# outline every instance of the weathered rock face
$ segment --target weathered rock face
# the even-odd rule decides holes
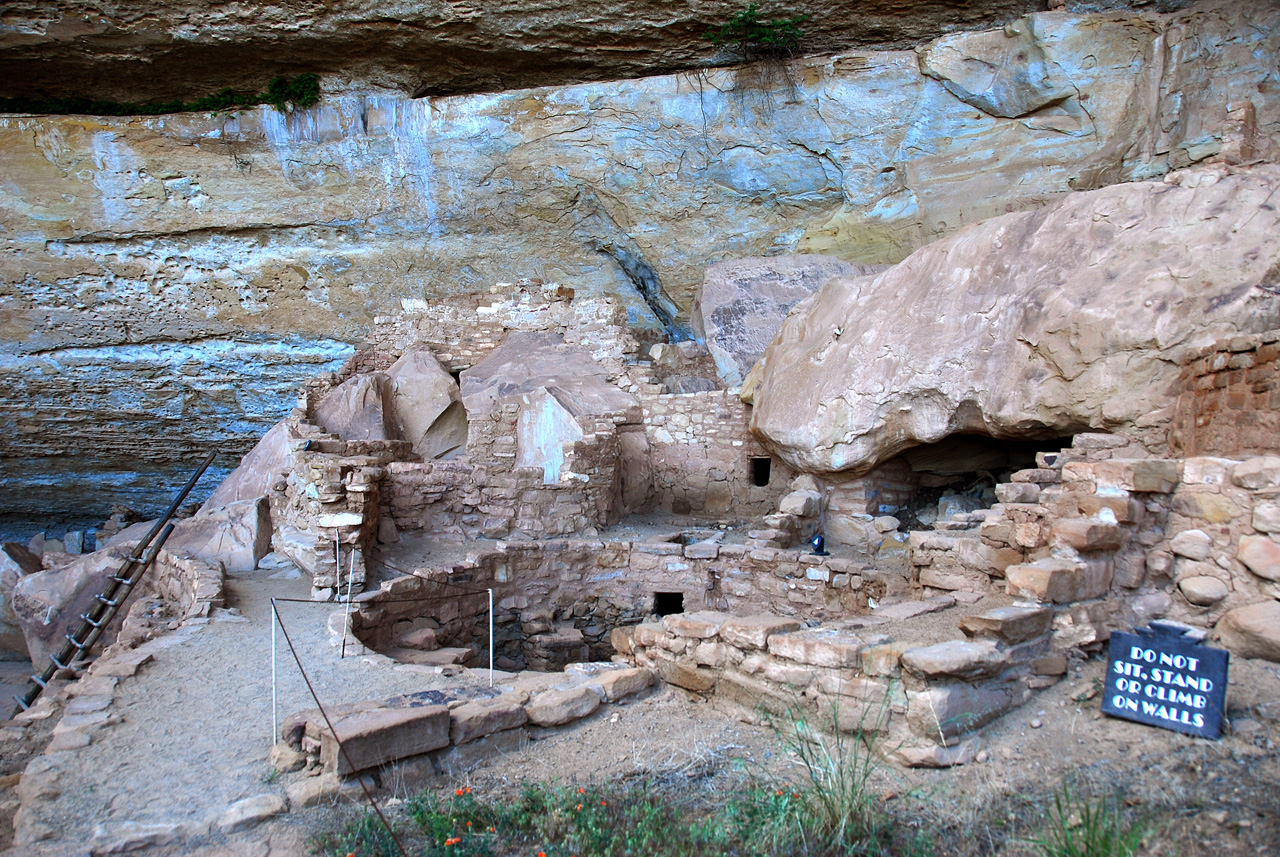
[[[708,267],[692,313],[693,331],[703,338],[715,362],[719,378],[728,387],[739,386],[776,334],[790,309],[832,277],[864,275],[880,270],[879,266],[847,263],[837,258],[817,255],[789,255],[722,262]]]
[[[874,277],[833,280],[794,311],[759,366],[752,425],[789,463],[808,471],[864,471],[906,449],[962,432],[1007,437],[1051,437],[1092,429],[1125,429],[1160,440],[1181,361],[1206,344],[1280,325],[1276,279],[1280,266],[1280,217],[1271,201],[1280,188],[1280,167],[1191,169],[1165,182],[1134,183],[1066,197],[1041,210],[998,217],[921,250],[899,265]]]
[[[97,595],[104,591],[107,578],[121,569],[132,548],[117,546],[94,552],[62,567],[26,576],[15,585],[12,596],[13,610],[22,628],[32,661],[42,670],[49,662],[48,658],[62,648],[66,634],[75,632],[81,624],[80,615],[90,611]]]
[[[527,274],[560,281],[583,295],[622,294],[636,323],[656,325],[655,307],[689,308],[708,261],[792,252],[826,253],[857,262],[894,263],[929,241],[992,215],[1037,206],[1061,192],[1156,175],[1221,152],[1249,161],[1280,129],[1280,104],[1273,81],[1280,12],[1275,5],[1219,2],[1178,13],[1037,14],[996,33],[951,34],[917,53],[861,51],[794,62],[787,79],[721,70],[615,83],[415,100],[355,89],[288,116],[268,108],[214,116],[191,114],[148,118],[4,117],[0,132],[0,365],[9,391],[0,401],[4,454],[127,452],[171,462],[193,451],[181,428],[198,426],[200,439],[245,441],[283,415],[246,396],[279,368],[240,351],[246,337],[296,336],[300,344],[360,340],[375,315]],[[18,24],[3,44],[47,58],[92,46],[101,19],[120,50],[144,30],[175,47],[147,15],[96,8],[90,22]],[[273,55],[234,18],[201,10],[187,20],[225,28],[225,45]],[[253,15],[255,25],[280,34],[292,26],[288,9]],[[816,20],[884,25],[861,5],[857,16],[813,13]],[[310,40],[354,6],[342,5],[330,20],[310,18],[298,37]],[[145,75],[162,80],[165,50],[149,44]],[[983,64],[1022,72],[979,79],[966,70]],[[286,390],[318,368],[309,365],[285,382]],[[379,48],[398,51],[380,22]],[[236,76],[243,63],[211,63]]]
[[[123,0],[58,4],[20,2],[7,4],[4,35],[0,40],[0,96],[32,93],[144,99],[200,96],[224,86],[258,90],[272,75],[308,70],[367,85],[394,87],[416,93],[440,94],[624,77],[703,66],[717,54],[702,33],[741,11],[741,4],[715,0],[696,0],[674,6],[653,1],[596,5],[589,16],[574,2],[475,4],[341,0],[323,3],[283,2],[267,7],[218,6],[173,0],[161,4]],[[1028,0],[985,0],[961,5],[925,0],[905,4],[891,0],[817,0],[804,5],[810,47],[822,51],[857,44],[910,44],[952,29],[998,24],[1041,6]]]

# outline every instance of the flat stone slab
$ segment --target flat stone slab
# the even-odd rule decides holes
[[[725,622],[733,618],[728,614],[711,611],[702,612],[674,614],[663,617],[663,625],[666,630],[679,636],[706,639],[717,636]]]
[[[508,697],[500,697],[492,700],[475,701],[466,703],[450,711],[450,740],[455,745],[465,744],[494,733],[523,726],[528,720],[525,708],[513,699]]]
[[[587,685],[547,691],[533,697],[524,707],[529,722],[542,727],[562,725],[587,716],[595,711],[602,704],[599,695]]]
[[[326,769],[345,775],[448,746],[450,739],[450,712],[443,704],[397,709],[377,708],[355,713],[334,723],[334,733],[324,730],[321,734],[321,759]],[[339,741],[344,752],[339,752]]]
[[[720,627],[720,640],[738,648],[765,650],[770,637],[774,635],[798,630],[802,626],[799,621],[771,615],[759,615],[731,618],[725,621]]]
[[[828,628],[817,628],[769,636],[768,649],[770,654],[815,666],[839,668],[852,668],[860,665],[862,651],[871,645],[889,640],[883,635],[864,635]]]
[[[1035,605],[1016,605],[996,608],[961,618],[960,629],[969,637],[993,637],[1007,644],[1016,644],[1030,640],[1049,632],[1052,626],[1053,612],[1051,608]]]
[[[910,649],[904,652],[901,659],[902,666],[915,674],[930,678],[951,676],[968,680],[998,674],[1004,667],[1007,661],[1007,655],[999,650],[995,641],[987,639],[974,642],[959,640],[948,641],[930,646]]]
[[[248,829],[268,819],[288,811],[288,805],[284,797],[274,794],[263,794],[246,798],[234,803],[221,815],[216,823],[217,829],[228,834]]]
[[[900,621],[950,608],[956,604],[956,599],[949,595],[941,595],[925,599],[910,601],[904,601],[882,606],[877,608],[874,615],[893,621]]]
[[[600,677],[597,683],[603,689],[607,701],[612,702],[639,693],[653,685],[655,678],[654,674],[647,668],[639,667],[609,672]]]

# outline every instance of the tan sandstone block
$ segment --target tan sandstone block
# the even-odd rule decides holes
[[[802,626],[799,621],[771,615],[760,615],[756,616],[736,617],[725,620],[720,629],[720,637],[724,642],[741,649],[766,649],[769,638],[773,635],[797,630]]]
[[[333,732],[321,731],[321,759],[326,769],[344,775],[441,748],[449,744],[449,710],[443,706],[434,705],[415,708],[397,709],[380,708],[357,712],[334,723]],[[344,752],[339,753],[339,741]]]

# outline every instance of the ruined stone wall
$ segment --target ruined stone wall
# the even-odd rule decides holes
[[[645,433],[649,443],[654,505],[673,513],[712,516],[760,516],[773,511],[796,472],[770,454],[749,432],[749,408],[734,394],[725,390],[679,394],[646,393],[643,387],[637,395],[643,409]],[[767,484],[757,486],[753,460],[769,460]]]
[[[649,667],[664,681],[709,698],[719,708],[748,721],[784,722],[802,716],[824,731],[879,733],[896,759],[910,765],[942,766],[972,761],[977,745],[963,737],[1030,699],[1034,689],[1052,684],[1066,671],[1066,658],[1050,654],[1051,609],[1028,606],[988,610],[962,619],[959,625],[972,640],[927,641],[894,638],[876,626],[802,628],[801,623],[771,615],[732,615],[712,611],[664,617],[661,623],[643,624],[614,636],[620,650],[637,664]]]
[[[1185,388],[1174,404],[1174,417],[1170,437],[1171,455],[1180,456],[1223,455],[1236,457],[1280,451],[1280,367],[1276,364],[1280,353],[1280,330],[1264,334],[1238,337],[1206,349],[1185,367],[1180,378]]]
[[[609,634],[617,627],[634,624],[653,612],[657,593],[679,594],[683,610],[722,610],[744,615],[765,612],[808,620],[855,616],[867,612],[869,600],[907,592],[906,579],[853,560],[778,549],[717,544],[683,535],[676,541],[647,542],[553,539],[537,542],[499,542],[496,549],[479,554],[453,566],[420,570],[384,583],[379,590],[358,597],[360,619],[352,619],[352,631],[373,648],[385,648],[396,636],[396,623],[427,616],[439,625],[436,644],[479,647],[487,633],[487,609],[468,594],[455,604],[441,597],[466,589],[494,589],[499,649],[508,669],[529,665],[544,668],[571,653],[576,660],[605,659],[613,652]]]
[[[985,593],[997,589],[1054,606],[1055,649],[1105,642],[1112,629],[1133,627],[1163,617],[1214,633],[1239,651],[1270,651],[1255,639],[1261,617],[1280,616],[1280,503],[1280,458],[1268,456],[1233,459],[1199,456],[1182,459],[1132,458],[1143,448],[1124,436],[1078,435],[1073,449],[1039,455],[1041,467],[1018,472],[996,491],[1003,502],[989,510],[960,515],[930,531],[910,534],[913,579],[924,591]]]

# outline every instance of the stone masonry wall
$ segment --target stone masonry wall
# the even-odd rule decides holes
[[[651,393],[644,387],[637,393],[643,412],[645,433],[649,443],[654,505],[677,514],[755,517],[773,512],[796,472],[774,457],[749,433],[749,408],[736,395],[724,390],[679,394]],[[766,485],[754,485],[753,459],[769,459],[769,477]]]
[[[1039,454],[1042,467],[1016,472],[1012,482],[997,486],[1000,505],[940,522],[936,531],[911,534],[913,578],[926,594],[935,591],[983,593],[1002,588],[1011,595],[1054,606],[1055,650],[1104,642],[1113,628],[1130,628],[1162,617],[1210,632],[1235,651],[1280,659],[1280,632],[1265,629],[1280,620],[1280,458],[1267,456],[1233,459],[1200,456],[1183,459],[1129,458],[1136,446],[1126,437],[1084,434],[1069,451]]]
[[[644,624],[614,634],[619,649],[638,665],[649,667],[664,681],[710,698],[716,706],[744,719],[783,722],[795,712],[824,729],[881,734],[896,758],[906,764],[939,766],[972,761],[978,746],[964,737],[1030,698],[1033,689],[1054,683],[1065,670],[1065,658],[1049,654],[1052,610],[1034,605],[991,609],[962,619],[959,626],[971,640],[952,640],[923,645],[881,633],[878,626],[862,627],[855,622],[804,628],[801,622],[773,615],[731,615],[714,611],[666,616],[661,623]]]
[[[1276,365],[1280,352],[1280,330],[1263,334],[1237,337],[1206,350],[1184,368],[1182,377],[1186,388],[1176,401],[1170,440],[1171,454],[1178,456],[1229,455],[1234,457],[1280,451],[1280,368]]]

